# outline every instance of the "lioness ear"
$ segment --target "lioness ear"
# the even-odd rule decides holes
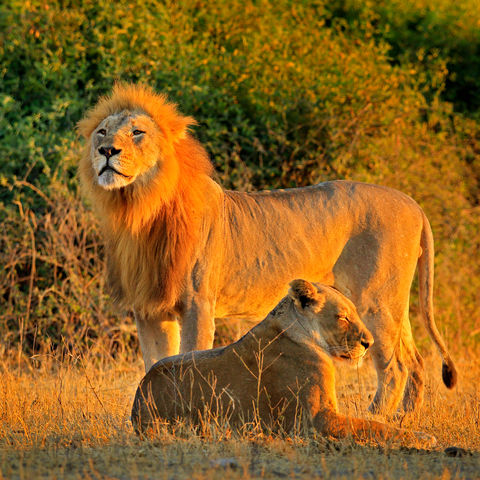
[[[305,280],[299,279],[295,279],[290,284],[290,289],[288,294],[294,301],[296,305],[302,309],[309,307],[318,302],[318,293],[316,288],[309,282]]]

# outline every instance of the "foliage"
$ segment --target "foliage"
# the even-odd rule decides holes
[[[447,0],[334,0],[328,4],[329,15],[327,19],[341,28],[348,28],[351,32],[386,41],[389,46],[389,53],[394,63],[402,63],[413,62],[415,68],[419,68],[427,81],[424,86],[428,93],[434,93],[440,86],[434,77],[446,67],[445,85],[441,87],[442,98],[453,103],[458,110],[468,112],[475,115],[480,107],[480,9],[477,2],[470,0],[462,0],[454,2]]]
[[[116,79],[145,82],[166,93],[199,122],[194,131],[210,152],[222,184],[228,188],[247,189],[297,186],[334,178],[347,178],[385,184],[408,192],[423,206],[432,223],[437,244],[437,318],[460,347],[480,336],[469,336],[479,328],[479,230],[480,128],[478,124],[480,63],[477,0],[452,3],[445,0],[423,0],[419,2],[352,0],[301,2],[282,1],[130,1],[82,0],[9,0],[0,4],[0,262],[6,267],[0,277],[0,329],[6,350],[15,348],[28,353],[61,345],[64,341],[135,346],[129,321],[116,319],[103,292],[103,253],[95,220],[80,200],[75,174],[79,145],[74,125],[99,96],[109,91]]]

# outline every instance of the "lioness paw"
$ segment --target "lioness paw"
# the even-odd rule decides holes
[[[437,445],[437,441],[436,437],[427,433],[423,432],[414,432],[415,437],[421,442],[424,447],[429,447],[429,448],[433,447]]]

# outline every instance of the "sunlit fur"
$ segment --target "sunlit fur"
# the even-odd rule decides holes
[[[165,96],[156,94],[149,88],[142,86],[117,84],[110,96],[103,97],[78,125],[78,130],[87,140],[79,167],[79,173],[83,189],[91,201],[104,229],[108,262],[109,277],[113,296],[122,307],[134,307],[140,311],[173,308],[178,295],[195,244],[199,221],[194,214],[205,201],[205,186],[213,170],[204,148],[188,133],[188,127],[194,123],[193,118],[180,115],[174,105],[168,102]],[[158,162],[148,182],[136,181],[122,188],[107,190],[98,183],[91,159],[92,138],[98,125],[106,118],[122,111],[128,111],[148,114],[158,127]]]

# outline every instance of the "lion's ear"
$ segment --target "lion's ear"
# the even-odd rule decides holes
[[[314,305],[321,303],[321,297],[318,292],[315,286],[309,282],[305,280],[299,279],[295,279],[290,284],[290,289],[288,294],[294,301],[297,306],[302,309],[305,309]]]
[[[190,127],[196,125],[197,123],[193,117],[177,115],[176,117],[172,117],[168,123],[167,126],[170,135],[173,142],[178,142],[186,137]]]

